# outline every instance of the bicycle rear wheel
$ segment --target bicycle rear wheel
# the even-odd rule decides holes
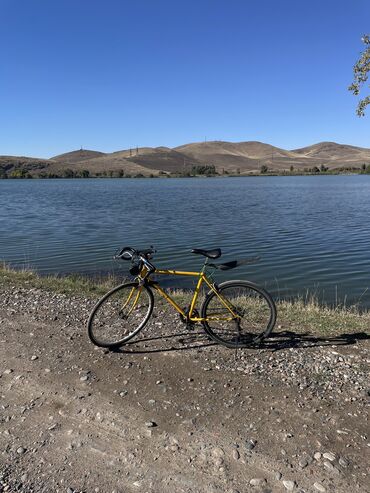
[[[96,345],[102,347],[117,347],[126,343],[140,331],[144,327],[151,315],[153,309],[154,301],[153,295],[150,289],[146,286],[141,286],[136,281],[118,286],[107,293],[97,304],[91,312],[88,323],[88,334],[92,342]]]
[[[263,289],[252,283],[245,281],[229,281],[218,285],[218,295],[212,291],[208,294],[202,306],[201,315],[204,319],[203,324],[206,331],[213,340],[229,348],[245,347],[259,342],[270,334],[276,322],[276,307],[270,295]]]

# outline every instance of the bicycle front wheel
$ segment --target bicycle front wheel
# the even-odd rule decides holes
[[[265,290],[252,283],[245,281],[229,281],[219,284],[217,294],[211,290],[204,301],[201,311],[205,330],[213,340],[229,348],[245,347],[259,342],[270,334],[276,322],[276,308],[273,299]]]
[[[153,309],[154,301],[153,294],[149,288],[136,282],[132,282],[118,286],[107,293],[97,304],[91,312],[88,323],[88,334],[92,342],[96,345],[102,347],[117,347],[126,343],[140,331],[144,327],[151,315]]]

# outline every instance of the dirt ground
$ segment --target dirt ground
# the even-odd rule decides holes
[[[0,491],[42,492],[167,493],[326,492],[370,492],[369,364],[370,360],[370,343],[364,326],[364,333],[324,338],[290,331],[281,326],[263,348],[233,351],[214,344],[206,338],[201,328],[189,332],[175,316],[164,318],[160,308],[138,339],[115,353],[96,348],[88,341],[85,324],[93,302],[88,299],[12,287],[0,291]]]

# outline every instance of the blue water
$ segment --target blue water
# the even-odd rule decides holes
[[[202,258],[190,254],[190,248],[222,247],[224,261],[261,254],[261,262],[218,274],[218,279],[247,278],[265,286],[276,296],[289,297],[314,293],[324,302],[359,303],[370,308],[370,238],[369,216],[370,206],[370,175],[346,176],[266,177],[180,179],[0,180],[0,258],[16,267],[29,266],[44,274],[73,272],[90,273],[119,271],[128,264],[113,262],[112,255],[119,246],[128,245],[139,248],[154,245],[158,251],[154,262],[161,267],[198,269]]]

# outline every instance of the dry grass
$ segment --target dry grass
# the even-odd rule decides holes
[[[365,332],[370,332],[370,311],[360,311],[357,306],[344,307],[342,306],[331,307],[320,304],[314,297],[306,301],[301,300],[291,301],[282,301],[277,304],[278,312],[278,323],[283,329],[292,330],[295,332],[305,332],[325,334]]]
[[[92,278],[76,274],[72,274],[67,276],[58,276],[54,275],[42,276],[30,269],[25,268],[20,270],[16,270],[5,264],[0,264],[0,287],[8,287],[12,286],[26,288],[34,288],[41,289],[52,292],[74,295],[89,296],[95,297],[100,296],[123,280],[118,278],[111,276]]]
[[[280,301],[276,303],[278,313],[277,326],[284,330],[289,330],[299,333],[306,332],[323,335],[364,332],[370,332],[370,311],[360,311],[357,306],[347,307],[339,306],[335,307],[323,306],[314,298],[306,300],[301,299],[289,301]],[[80,275],[56,276],[41,276],[29,269],[15,270],[5,264],[0,264],[0,287],[35,288],[53,292],[97,298],[106,293],[109,289],[122,282],[122,278],[111,276],[93,278]],[[180,289],[170,291],[171,296],[177,301],[180,306],[187,306],[191,299],[191,293]],[[161,308],[173,310],[156,294],[156,304],[160,302]]]

